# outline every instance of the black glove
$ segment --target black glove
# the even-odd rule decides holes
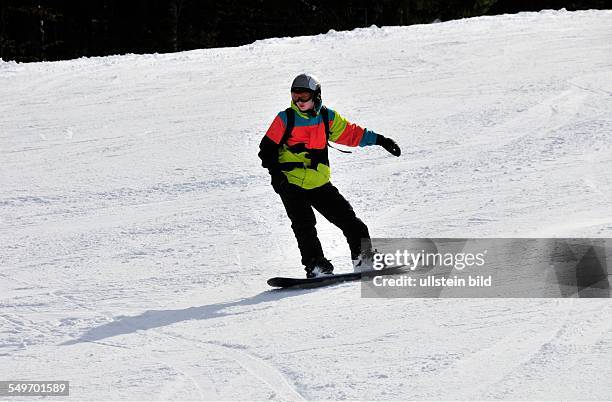
[[[270,170],[269,172],[271,176],[271,184],[275,192],[279,194],[288,190],[290,185],[286,176],[282,171],[278,170]]]
[[[380,134],[378,134],[376,140],[376,145],[380,145],[381,146],[390,153],[398,158],[401,154],[401,150],[400,148],[395,141]]]

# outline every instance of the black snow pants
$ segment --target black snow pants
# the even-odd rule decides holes
[[[290,184],[290,189],[281,192],[280,195],[288,216],[291,221],[291,226],[295,235],[302,258],[302,263],[305,265],[324,257],[322,248],[315,228],[316,220],[313,208],[333,224],[341,229],[348,243],[353,261],[361,253],[362,249],[371,248],[371,243],[368,228],[357,216],[349,203],[330,182],[320,187],[309,190],[305,190]]]

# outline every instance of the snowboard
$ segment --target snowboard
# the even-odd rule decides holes
[[[382,269],[359,272],[344,273],[331,275],[324,275],[313,278],[302,278],[276,277],[268,279],[267,284],[271,286],[271,287],[300,289],[317,287],[329,285],[347,281],[351,281],[374,277],[375,276],[398,274],[404,272],[405,265],[386,267]]]

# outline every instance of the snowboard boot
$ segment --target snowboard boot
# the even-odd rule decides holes
[[[322,257],[314,260],[305,267],[306,275],[307,278],[314,278],[319,276],[328,275],[333,275],[333,271],[334,267],[330,261]]]
[[[358,255],[356,259],[352,260],[354,272],[362,272],[374,270],[374,261],[373,261],[376,250],[372,251],[373,250],[367,250],[362,252]]]

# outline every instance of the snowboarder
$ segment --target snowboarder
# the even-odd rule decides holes
[[[278,113],[261,141],[259,155],[263,167],[269,170],[273,190],[279,194],[285,208],[298,244],[307,278],[333,274],[333,264],[325,258],[315,227],[316,221],[313,208],[335,225],[341,229],[349,244],[355,272],[372,269],[372,248],[368,228],[356,215],[349,203],[330,181],[330,169],[328,155],[329,141],[352,147],[360,146],[379,145],[395,156],[400,156],[401,151],[396,142],[372,131],[351,123],[334,110],[325,107],[322,103],[320,82],[311,74],[300,74],[293,81],[291,88],[291,107]]]

